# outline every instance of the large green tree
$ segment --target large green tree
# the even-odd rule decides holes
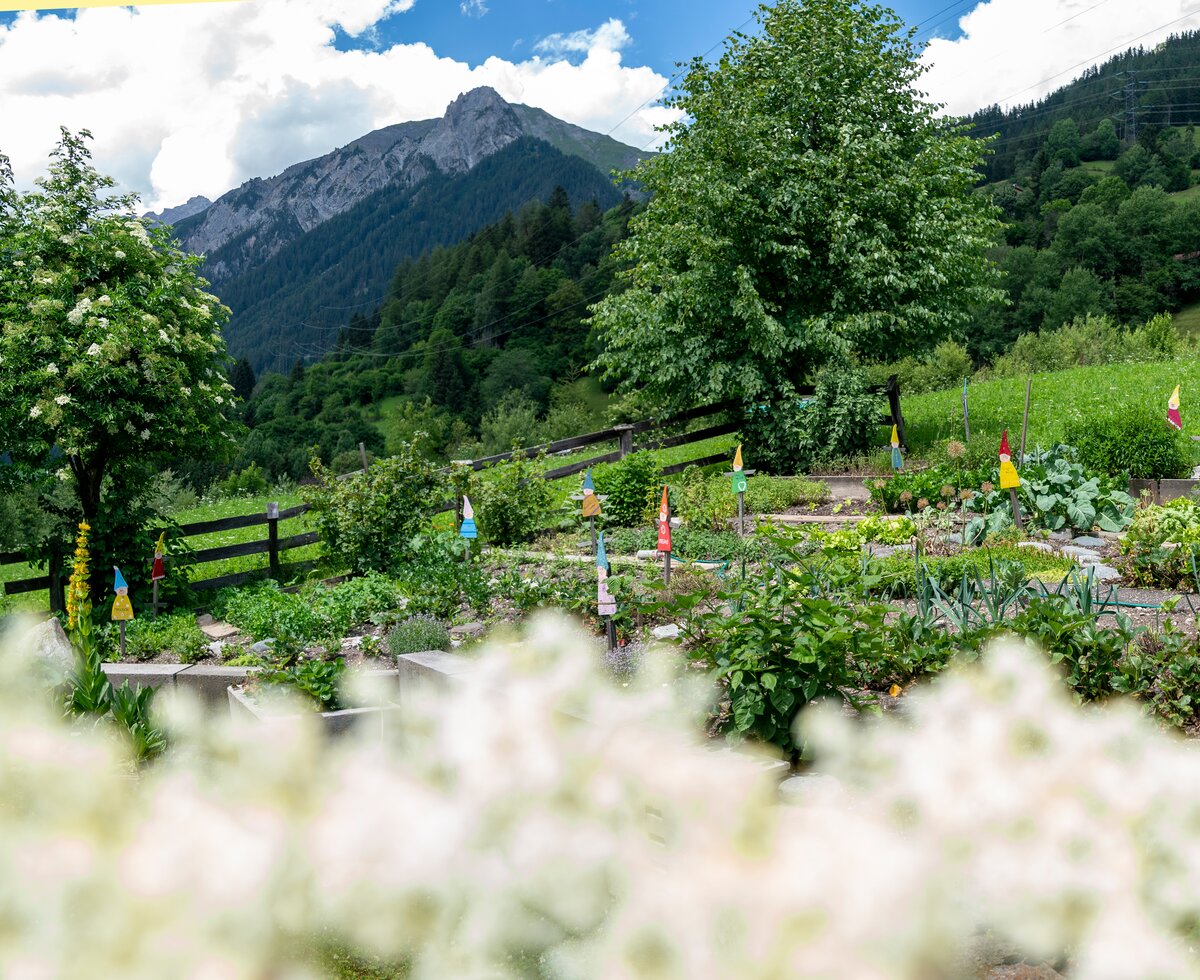
[[[962,325],[971,306],[994,299],[993,272],[984,254],[998,234],[997,214],[990,202],[971,192],[984,150],[921,96],[919,48],[892,11],[858,0],[783,0],[759,7],[757,32],[732,35],[715,65],[695,58],[668,104],[683,117],[667,128],[668,148],[633,174],[651,195],[647,209],[632,220],[633,237],[617,247],[627,264],[626,289],[594,307],[594,321],[606,345],[598,363],[627,390],[643,390],[660,408],[715,401],[774,408],[755,417],[777,419],[797,403],[795,391],[830,361],[903,355],[932,345]]]
[[[109,562],[117,560],[139,530],[136,501],[159,468],[177,457],[212,458],[229,454],[235,435],[228,417],[233,389],[226,379],[226,353],[219,329],[228,314],[196,272],[199,260],[175,248],[166,229],[137,219],[134,197],[111,194],[114,182],[92,167],[85,130],[76,135],[64,129],[47,174],[30,193],[17,191],[7,159],[0,155],[0,447],[12,459],[6,475],[28,480],[52,473],[74,489],[75,506],[57,506],[64,521],[84,519],[97,526],[94,540]]]

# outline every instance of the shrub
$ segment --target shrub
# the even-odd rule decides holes
[[[339,657],[332,661],[302,660],[290,666],[264,671],[255,676],[252,686],[265,685],[282,687],[296,691],[310,699],[315,709],[323,712],[340,710],[343,706],[340,698],[339,685],[346,666],[343,658]]]
[[[509,546],[530,541],[553,522],[550,506],[553,499],[553,491],[548,481],[541,478],[538,467],[519,450],[510,461],[496,464],[471,478],[470,498],[474,506],[479,533],[486,540],[499,546]]]
[[[880,413],[880,397],[869,392],[869,381],[865,370],[856,366],[835,365],[824,368],[817,375],[812,399],[753,408],[743,427],[743,440],[754,447],[753,460],[757,469],[773,474],[788,475],[809,470],[818,464],[838,457],[851,456],[865,452],[875,441]]]
[[[1111,476],[1125,476],[1136,479],[1170,479],[1187,477],[1191,467],[1187,440],[1182,434],[1167,424],[1162,413],[1147,405],[1128,405],[1108,412],[1070,421],[1066,426],[1065,441],[1077,448],[1080,462],[1087,468]]]
[[[449,632],[444,623],[435,617],[417,614],[397,624],[388,635],[388,647],[393,656],[436,650],[447,651],[451,649],[451,640]]]
[[[644,523],[646,510],[656,492],[661,493],[660,470],[655,454],[648,452],[634,452],[616,463],[596,469],[595,477],[596,493],[607,497],[603,505],[606,526],[633,527]]]
[[[212,490],[212,495],[219,498],[245,496],[252,496],[268,492],[270,485],[265,474],[258,464],[254,462],[239,472],[230,474],[226,479],[215,484]]]
[[[944,390],[958,386],[974,373],[973,361],[966,348],[959,341],[945,340],[924,358],[908,356],[896,362],[873,365],[868,368],[869,380],[874,384],[885,384],[890,376],[895,375],[898,379],[901,390],[905,395]]]
[[[730,479],[719,476],[706,477],[701,468],[689,466],[681,475],[671,494],[674,514],[689,528],[704,529],[716,532],[728,529],[730,520],[737,514],[737,498],[732,492]],[[655,509],[657,515],[657,504],[652,504]],[[751,480],[750,486],[758,481]]]
[[[366,473],[340,480],[317,460],[312,460],[311,469],[318,483],[304,494],[314,511],[323,549],[336,563],[359,572],[395,570],[411,551],[411,542],[428,524],[434,511],[448,496],[445,480],[423,454],[424,439],[401,445],[399,455],[374,463]]]

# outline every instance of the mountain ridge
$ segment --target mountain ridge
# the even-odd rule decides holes
[[[451,102],[442,118],[401,123],[375,130],[321,156],[292,165],[273,177],[256,177],[231,190],[203,209],[180,220],[173,230],[186,250],[206,256],[205,275],[214,285],[243,274],[326,221],[353,208],[368,196],[389,186],[414,187],[436,171],[451,176],[468,172],[484,159],[526,135],[543,140],[565,154],[579,157],[604,172],[631,167],[651,155],[607,137],[561,121],[539,109],[507,103],[493,88],[483,86],[464,93]]]

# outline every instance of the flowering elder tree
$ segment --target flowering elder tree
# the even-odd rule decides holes
[[[69,530],[80,517],[96,528],[96,537],[110,552],[135,532],[145,516],[134,504],[156,471],[179,456],[225,457],[234,439],[230,414],[232,391],[223,369],[227,359],[220,329],[229,311],[207,292],[197,270],[200,259],[180,252],[164,227],[144,224],[135,214],[136,196],[107,194],[115,182],[94,169],[86,143],[91,133],[63,130],[48,173],[31,193],[17,192],[7,158],[0,156],[0,450],[10,455],[9,478],[52,473],[75,489],[69,513],[58,513]]]

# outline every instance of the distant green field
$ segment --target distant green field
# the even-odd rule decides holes
[[[1183,336],[1194,337],[1200,336],[1200,302],[1184,308],[1174,315],[1174,324],[1176,328]]]
[[[1165,418],[1168,399],[1176,383],[1182,386],[1185,434],[1200,434],[1200,363],[1189,361],[1091,366],[1034,375],[1029,426],[1029,446],[1048,446],[1061,440],[1065,426],[1071,419],[1080,418],[1123,404],[1146,403],[1161,407]],[[1018,434],[1022,423],[1026,378],[1007,378],[972,385],[968,388],[972,441],[998,442],[1004,429]],[[922,454],[938,443],[963,437],[962,389],[905,397],[902,404],[907,426],[907,440],[913,453]]]

